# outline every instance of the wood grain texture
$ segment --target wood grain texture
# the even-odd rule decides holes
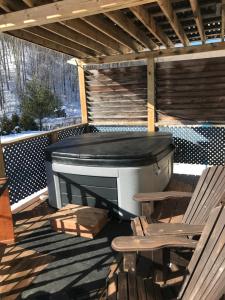
[[[132,67],[118,68],[95,70],[89,70],[85,71],[85,78],[86,92],[88,116],[88,120],[92,122],[99,122],[103,121],[107,124],[112,121],[117,122],[117,125],[128,121],[136,122],[147,121],[147,70],[146,66],[142,66],[138,67]]]
[[[224,56],[220,58],[198,59],[199,60],[172,62],[157,63],[156,73],[157,91],[157,101],[158,123],[163,122],[167,120],[170,124],[173,124],[175,120],[189,120],[194,122],[209,121],[220,123],[224,121],[225,117],[225,112],[224,108],[225,98],[224,80],[225,72],[225,63]]]

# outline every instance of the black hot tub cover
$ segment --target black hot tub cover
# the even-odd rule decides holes
[[[46,156],[47,160],[51,160],[63,163],[69,164],[91,166],[97,166],[101,165],[114,167],[147,165],[158,161],[173,150],[172,136],[170,133],[160,132],[153,133],[127,132],[118,132],[114,133],[91,133],[70,137],[47,147],[46,152]]]

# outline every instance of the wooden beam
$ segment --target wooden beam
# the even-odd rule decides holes
[[[221,37],[222,41],[224,41],[225,31],[225,0],[222,0],[221,15]]]
[[[171,26],[180,40],[183,45],[185,46],[189,45],[189,41],[186,34],[183,29],[181,24],[176,14],[173,9],[171,1],[165,0],[157,0],[158,4],[160,7],[162,11],[168,20]]]
[[[140,6],[136,7],[134,7],[130,8],[130,9],[134,15],[138,18],[149,31],[152,34],[165,46],[168,47],[173,47],[174,45],[172,41],[169,38],[156,23],[154,18],[147,10]]]
[[[90,25],[84,21],[80,19],[73,19],[75,20],[70,20],[64,21],[61,23],[76,31],[100,43],[104,46],[116,51],[119,53],[124,54],[128,52],[129,52],[129,48],[124,46],[108,36]]]
[[[44,28],[38,27],[33,27],[31,28],[26,28],[24,31],[31,33],[40,37],[67,47],[75,50],[78,51],[82,52],[87,55],[92,56],[96,56],[96,52],[91,49],[88,48],[73,41],[63,37],[59,35],[49,31]]]
[[[161,57],[178,55],[191,54],[205,52],[220,50],[225,50],[225,42],[221,42],[217,43],[214,43],[197,46],[179,47],[164,49],[161,50],[145,51],[138,53],[131,53],[129,54],[112,56],[108,57],[96,58],[95,61],[92,59],[83,59],[83,62],[87,64],[92,64],[96,63],[100,64],[105,63],[119,62],[144,59],[154,57]]]
[[[155,130],[155,67],[154,58],[149,58],[147,61],[147,104],[148,124],[148,131],[150,132],[154,132]]]
[[[78,79],[79,83],[79,91],[80,97],[81,113],[82,123],[88,123],[88,117],[87,104],[86,97],[85,80],[85,76],[83,67],[83,63],[79,60],[76,60],[77,64]]]
[[[114,12],[109,12],[105,13],[106,16],[119,26],[125,31],[129,34],[135,39],[139,41],[143,46],[149,49],[154,49],[159,47],[146,35],[125,15],[120,11],[112,11]]]
[[[42,38],[38,36],[25,31],[26,30],[15,30],[11,32],[8,32],[9,34],[21,39],[31,42],[50,49],[70,55],[77,58],[85,58],[85,54],[83,52],[77,51],[74,49],[68,48],[64,46],[46,39]]]
[[[8,7],[8,3],[4,0],[0,0],[0,6],[4,11],[8,13],[11,12],[10,8]]]
[[[200,7],[198,1],[199,0],[189,0],[193,13],[197,28],[201,39],[202,43],[205,43],[206,38],[204,28],[201,12]]]
[[[79,0],[64,0],[57,2],[30,8],[6,14],[0,15],[0,32],[30,27],[33,26],[39,26],[44,24],[57,22],[69,19],[79,18],[84,17],[89,15],[93,15],[110,11],[117,10],[133,6],[137,6],[143,4],[155,2],[155,0],[98,0],[100,1],[92,0],[81,1]]]
[[[83,35],[78,33],[71,29],[63,25],[58,23],[53,23],[55,24],[49,24],[42,26],[42,27],[55,34],[57,34],[64,38],[68,39],[79,44],[87,49],[91,49],[95,52],[97,52],[101,54],[110,55],[115,54],[115,52],[91,39]]]
[[[107,35],[127,47],[136,52],[143,50],[143,47],[142,47],[134,40],[128,35],[120,28],[115,26],[113,26],[112,22],[100,15],[96,16],[92,16],[84,18],[83,20],[89,24]]]
[[[29,8],[34,7],[34,4],[32,0],[22,0]]]

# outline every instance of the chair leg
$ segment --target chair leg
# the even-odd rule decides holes
[[[130,271],[135,272],[136,270],[136,252],[127,252],[123,254],[123,269],[125,272],[129,272]]]
[[[169,256],[169,249],[158,249],[160,250],[152,251],[152,258],[154,270],[154,281],[158,283],[163,284],[166,282],[168,270]]]

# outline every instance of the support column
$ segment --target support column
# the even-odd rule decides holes
[[[88,123],[88,119],[87,106],[86,97],[85,82],[85,78],[84,73],[83,64],[80,60],[76,60],[77,64],[78,72],[78,77],[79,87],[80,99],[81,111],[82,123]]]
[[[155,67],[154,58],[148,58],[147,61],[147,104],[148,124],[148,131],[150,132],[154,132],[155,130]]]

